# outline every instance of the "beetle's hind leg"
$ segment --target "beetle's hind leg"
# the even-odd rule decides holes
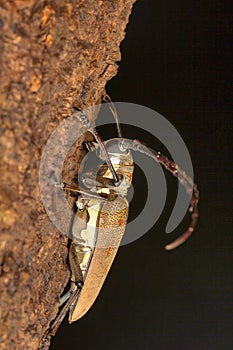
[[[60,306],[62,306],[70,297],[71,296],[71,292],[69,291],[65,293],[60,299]]]
[[[42,340],[40,345],[39,346],[38,350],[48,350],[49,348],[52,335],[48,333]]]
[[[47,334],[42,343],[42,345],[39,349],[39,350],[43,350],[47,349],[50,342],[51,337],[55,335],[57,330],[62,322],[67,313],[75,302],[77,300],[82,288],[83,284],[82,283],[78,283],[76,284],[76,288],[73,292],[72,291],[68,300],[59,313],[55,319],[52,323],[47,333]]]

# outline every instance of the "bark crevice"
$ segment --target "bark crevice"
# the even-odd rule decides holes
[[[38,170],[43,149],[51,133],[71,112],[73,105],[83,108],[99,103],[104,92],[107,81],[117,73],[117,63],[120,59],[120,44],[124,37],[125,30],[134,0],[102,1],[55,1],[30,0],[26,1],[0,2],[0,61],[1,73],[0,96],[1,115],[0,138],[1,159],[0,208],[0,282],[1,302],[0,306],[1,320],[1,349],[37,349],[46,329],[57,313],[59,305],[59,298],[70,276],[66,263],[67,255],[67,237],[60,235],[48,218],[40,200]],[[80,162],[81,153],[76,151],[68,158],[64,176],[72,175],[72,164]]]

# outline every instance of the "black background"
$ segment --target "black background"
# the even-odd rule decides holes
[[[232,257],[232,230],[231,149],[230,42],[231,27],[230,2],[194,1],[160,1],[149,0],[136,2],[127,29],[127,34],[122,46],[122,60],[119,64],[119,73],[108,85],[108,91],[114,100],[136,103],[152,108],[167,118],[179,132],[188,147],[193,164],[195,177],[200,189],[200,218],[197,230],[183,246],[171,252],[164,251],[162,246],[178,235],[186,225],[182,224],[169,236],[164,234],[165,228],[174,203],[177,186],[176,181],[170,176],[168,183],[169,194],[164,212],[154,227],[139,240],[129,245],[121,247],[101,294],[91,310],[79,321],[71,325],[65,321],[53,341],[51,349],[91,349],[112,350],[124,349],[145,350],[229,349],[233,349],[232,332],[233,327],[232,310]],[[140,204],[140,197],[144,192],[143,185],[139,172],[134,184],[137,197],[131,207],[131,216]],[[152,142],[139,132],[125,128],[124,133],[127,138],[141,138],[148,143]],[[153,148],[157,149],[157,144],[150,144]],[[104,138],[110,137],[105,130]]]

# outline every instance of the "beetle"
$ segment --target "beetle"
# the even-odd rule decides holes
[[[184,187],[187,193],[192,195],[189,210],[191,214],[191,223],[185,232],[173,242],[165,246],[165,250],[172,250],[187,240],[192,233],[197,223],[199,192],[192,180],[179,166],[160,153],[155,151],[137,140],[131,140],[123,138],[115,106],[110,97],[106,94],[102,99],[107,102],[116,122],[118,137],[104,142],[96,129],[92,127],[86,115],[80,110],[74,108],[74,113],[81,121],[86,130],[92,133],[96,142],[92,141],[87,142],[86,146],[88,150],[96,153],[102,163],[96,172],[83,173],[81,177],[82,187],[75,184],[70,185],[66,183],[56,184],[66,191],[78,194],[75,213],[72,224],[72,239],[69,250],[69,262],[71,273],[71,282],[70,291],[61,298],[61,304],[67,302],[49,329],[47,339],[55,333],[65,315],[69,310],[69,322],[71,323],[78,320],[88,311],[95,301],[101,289],[114,260],[126,227],[129,207],[125,197],[132,181],[134,167],[132,151],[141,153],[152,158],[175,176]]]

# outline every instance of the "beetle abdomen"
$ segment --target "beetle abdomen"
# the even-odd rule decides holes
[[[112,264],[124,233],[128,215],[128,203],[126,199],[120,196],[115,199],[115,200],[104,203],[99,216],[98,225],[98,232],[95,249],[85,278],[83,287],[76,305],[72,310],[69,317],[69,321],[70,323],[75,321],[82,317],[91,307],[96,299],[101,289]]]

